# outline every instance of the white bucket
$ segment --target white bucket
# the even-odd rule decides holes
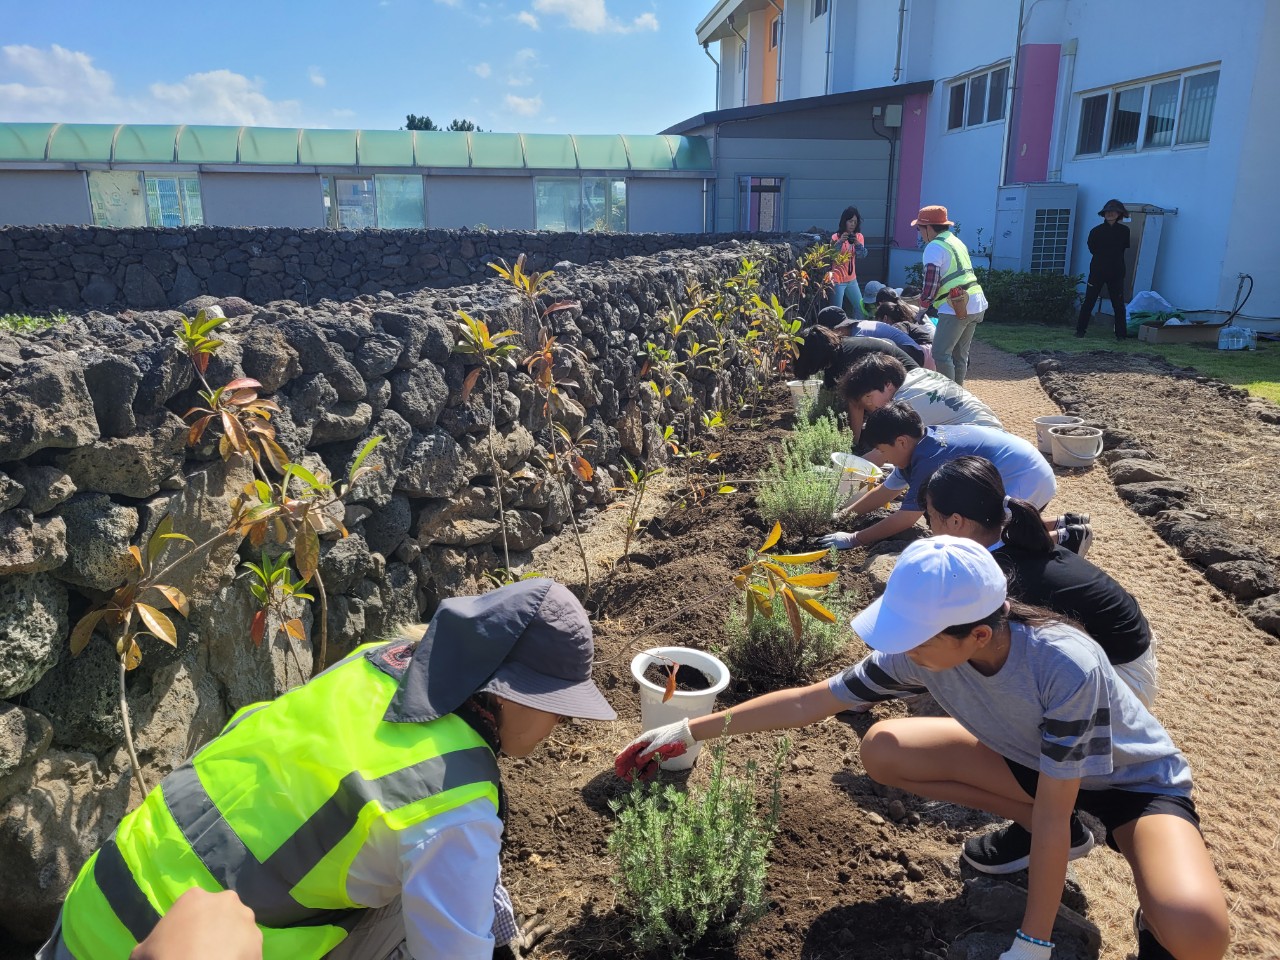
[[[1051,441],[1051,453],[1053,461],[1056,465],[1066,467],[1086,467],[1092,465],[1103,449],[1103,438],[1101,429],[1077,426],[1057,426],[1048,428]],[[1078,436],[1068,436],[1063,434],[1067,430],[1086,431],[1088,435]]]
[[[836,494],[838,504],[843,505],[870,489],[882,479],[883,473],[880,468],[864,458],[848,453],[832,452],[831,460],[839,472],[839,477]]]
[[[1049,434],[1049,428],[1056,426],[1069,426],[1083,424],[1082,418],[1073,416],[1056,415],[1038,417],[1033,420],[1036,428],[1038,450],[1047,455],[1053,453]]]
[[[799,413],[804,405],[816,401],[822,381],[815,379],[809,380],[794,380],[786,382],[791,394],[795,412]]]
[[[639,687],[641,703],[641,720],[644,731],[685,719],[694,719],[713,713],[716,697],[728,686],[730,675],[727,666],[717,658],[707,653],[687,647],[673,646],[652,648],[636,655],[631,662],[631,672]],[[665,689],[645,679],[644,673],[653,663],[664,664],[671,660],[680,665],[687,665],[702,672],[710,682],[708,689],[696,691],[676,691],[668,702],[663,702]],[[663,770],[684,770],[692,767],[700,751],[701,743],[697,743],[682,756],[660,762]]]

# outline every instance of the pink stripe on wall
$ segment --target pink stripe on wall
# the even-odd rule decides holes
[[[1053,131],[1060,59],[1060,44],[1026,44],[1020,49],[1019,76],[1015,97],[1008,183],[1043,182],[1047,175],[1051,137]]]
[[[904,100],[902,125],[898,147],[898,181],[893,229],[894,244],[898,247],[915,248],[917,240],[916,230],[910,224],[917,216],[921,203],[921,197],[929,94],[925,93],[908,95]]]

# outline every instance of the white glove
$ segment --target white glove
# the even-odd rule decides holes
[[[1051,960],[1053,949],[1052,945],[1042,945],[1028,941],[1018,937],[1013,942],[1010,948],[1000,955],[998,960]]]
[[[856,532],[835,532],[820,537],[817,542],[819,546],[826,548],[833,548],[844,550],[859,546]]]
[[[660,761],[681,756],[696,744],[690,731],[688,719],[682,720],[644,732],[628,744],[615,758],[615,773],[627,781],[637,777],[642,780],[648,780],[657,773]]]

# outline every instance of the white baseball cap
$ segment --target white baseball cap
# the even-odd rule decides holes
[[[1006,601],[1007,579],[987,548],[971,540],[950,536],[936,536],[912,543],[900,556],[890,576],[883,595],[850,621],[852,628],[870,648],[886,653],[902,653],[917,647],[948,627],[976,622],[992,614]]]

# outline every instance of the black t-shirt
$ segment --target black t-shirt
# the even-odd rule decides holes
[[[917,369],[920,365],[900,347],[889,341],[880,338],[860,336],[843,338],[834,358],[825,371],[823,385],[826,389],[833,390],[838,380],[860,358],[870,353],[885,353],[898,359],[908,371]]]
[[[1010,596],[1023,602],[1044,607],[1069,617],[1079,623],[1104,651],[1112,664],[1124,664],[1134,660],[1149,648],[1151,641],[1150,628],[1136,600],[1116,581],[1085,559],[1059,545],[1050,552],[1031,551],[1005,544],[992,554],[1008,578]]]
[[[1108,224],[1104,222],[1094,227],[1088,235],[1087,244],[1092,256],[1089,272],[1095,275],[1122,277],[1125,273],[1125,251],[1130,247],[1130,231],[1128,226],[1122,223]]]

